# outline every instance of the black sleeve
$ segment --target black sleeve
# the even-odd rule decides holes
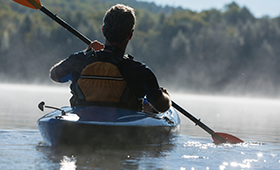
[[[138,98],[142,98],[146,96],[149,102],[154,103],[158,98],[162,96],[162,92],[158,84],[156,76],[154,74],[150,68],[143,63],[133,60],[128,60],[123,62],[119,68],[120,71],[129,87]]]
[[[51,77],[54,81],[61,82],[66,82],[70,80],[73,81],[74,78],[75,80],[78,75],[79,77],[79,74],[86,64],[87,63],[86,58],[88,54],[82,51],[81,51],[71,55],[67,58],[56,64],[51,70]]]

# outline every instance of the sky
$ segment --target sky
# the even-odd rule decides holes
[[[268,16],[273,18],[279,16],[280,16],[280,0],[142,0],[140,1],[152,2],[156,3],[158,5],[163,5],[163,6],[167,5],[171,6],[176,7],[180,6],[186,9],[189,9],[193,11],[199,12],[203,10],[207,10],[213,8],[219,9],[220,10],[224,9],[224,6],[234,1],[241,7],[242,7],[246,6],[255,17],[259,18],[264,16]]]

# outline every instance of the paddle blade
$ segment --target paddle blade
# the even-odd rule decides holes
[[[12,0],[24,6],[35,9],[39,9],[43,6],[41,6],[41,2],[38,0]]]
[[[232,135],[224,133],[217,132],[215,133],[224,139],[229,143],[234,144],[239,143],[243,143],[244,141]],[[213,134],[212,136],[213,141],[214,139],[214,143],[220,144],[221,142],[213,137]]]

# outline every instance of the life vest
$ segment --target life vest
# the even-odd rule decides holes
[[[116,103],[120,102],[120,99],[127,85],[117,67],[111,63],[98,61],[91,64],[87,66],[86,67],[82,72],[79,80],[78,81],[78,85],[84,95],[85,101],[98,102],[109,102]]]
[[[131,92],[117,66],[124,60],[123,56],[118,58],[116,57],[111,62],[103,61],[99,61],[96,53],[94,57],[89,59],[89,63],[82,71],[80,77],[77,82],[75,92],[76,96],[75,97],[77,101],[75,105],[94,105],[107,106],[137,110],[142,110],[142,101],[139,99]]]

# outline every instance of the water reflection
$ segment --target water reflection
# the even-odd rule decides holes
[[[42,138],[37,130],[30,130],[20,131],[6,130],[0,132],[0,169],[46,169],[50,170],[65,169],[151,169],[208,169],[253,169],[257,168],[262,169],[275,169],[279,168],[280,162],[280,144],[249,142],[234,145],[228,144],[217,145],[213,144],[211,139],[207,138],[197,138],[190,136],[181,135],[177,137],[169,143],[159,146],[133,146],[105,147],[101,148],[97,147],[90,148],[86,147],[70,148],[53,148],[48,146],[44,146],[41,142]],[[17,162],[16,164],[10,163]]]
[[[74,156],[70,157],[66,156],[63,156],[62,160],[60,162],[60,166],[61,164],[60,170],[75,170],[77,168],[76,163],[77,161],[75,157]]]
[[[92,147],[79,147],[73,148],[65,147],[55,148],[47,146],[41,146],[41,143],[37,147],[37,151],[45,155],[45,161],[55,164],[60,165],[60,170],[89,169],[87,168],[102,169],[138,169],[144,165],[139,165],[143,159],[148,158],[156,159],[160,159],[167,156],[166,153],[171,153],[174,146],[172,142],[161,145],[145,146],[118,146],[104,148]],[[145,165],[149,167],[148,169],[154,169],[158,166],[155,164]]]

